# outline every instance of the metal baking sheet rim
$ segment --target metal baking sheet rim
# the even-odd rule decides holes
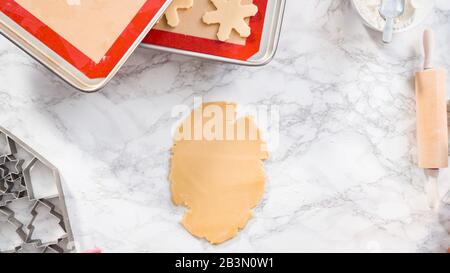
[[[270,24],[266,23],[264,24],[263,39],[261,43],[265,42],[264,41],[264,35],[270,35],[270,37],[266,38],[267,42],[267,48],[265,53],[262,57],[255,60],[252,60],[253,57],[246,61],[217,56],[212,55],[208,54],[190,51],[160,46],[142,43],[140,46],[141,47],[163,51],[167,52],[195,57],[217,61],[234,64],[250,66],[262,66],[268,64],[274,57],[278,47],[286,4],[286,0],[275,0],[279,4],[274,6],[274,10],[275,9],[272,20]],[[259,52],[254,55],[257,55],[261,52]]]
[[[9,40],[26,53],[38,62],[58,76],[73,87],[80,91],[89,93],[98,91],[104,87],[115,75],[132,54],[159,19],[173,0],[168,0],[161,8],[148,25],[124,55],[107,77],[104,78],[90,79],[71,65],[65,60],[56,54],[51,50],[45,46],[37,46],[33,45],[41,43],[41,42],[10,19],[0,11],[0,34]],[[9,25],[14,25],[18,29],[13,29],[4,21],[9,21]],[[30,40],[34,40],[34,44],[30,42]]]

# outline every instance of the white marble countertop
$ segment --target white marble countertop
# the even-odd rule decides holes
[[[364,27],[347,0],[289,0],[279,49],[275,59],[266,67],[250,68],[218,63],[142,49],[138,49],[120,72],[102,92],[86,94],[75,91],[6,40],[0,37],[0,125],[11,131],[51,161],[61,172],[72,227],[79,249],[100,247],[107,251],[169,252],[182,251],[258,251],[401,251],[444,251],[450,244],[450,238],[443,219],[428,209],[424,192],[424,174],[416,167],[415,122],[415,103],[412,82],[413,72],[421,67],[421,34],[425,25],[432,26],[438,34],[438,62],[450,70],[450,2],[445,0],[437,1],[437,8],[422,27],[394,37],[394,43],[384,47],[378,34]],[[205,101],[224,100],[247,104],[277,105],[280,111],[280,144],[265,164],[268,179],[264,199],[255,210],[254,217],[237,237],[219,246],[213,246],[192,236],[179,224],[184,209],[173,206],[170,197],[168,177],[172,127],[175,121],[171,114],[172,107],[179,104],[191,105],[194,96],[202,96]],[[440,193],[445,193],[450,187],[449,172],[443,171]]]

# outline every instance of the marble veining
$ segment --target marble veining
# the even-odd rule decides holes
[[[71,224],[79,249],[102,247],[105,251],[170,252],[178,251],[209,252],[353,251],[440,252],[450,246],[450,217],[436,214],[428,209],[424,192],[424,174],[416,165],[415,122],[415,103],[412,76],[421,66],[421,38],[424,27],[433,26],[438,38],[437,63],[450,70],[450,2],[438,0],[436,9],[422,26],[394,37],[392,45],[383,45],[379,34],[364,27],[348,0],[289,0],[278,54],[268,66],[252,68],[219,63],[139,48],[109,85],[101,93],[85,94],[74,90],[3,38],[0,39],[0,124],[17,135],[54,164],[61,172]],[[280,143],[265,163],[268,180],[263,201],[254,211],[254,217],[237,237],[218,246],[193,238],[179,223],[184,211],[171,203],[168,176],[172,128],[176,120],[170,113],[177,104],[192,105],[195,96],[202,96],[204,101],[225,100],[244,104],[277,105],[280,117]],[[442,195],[450,188],[449,171],[443,171],[440,186]]]

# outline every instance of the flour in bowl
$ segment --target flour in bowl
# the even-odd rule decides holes
[[[417,25],[424,20],[429,13],[434,7],[434,0],[405,0],[405,10],[404,14],[395,20],[394,31],[398,32],[406,29],[413,26]],[[355,8],[366,23],[371,27],[377,30],[382,31],[385,25],[385,21],[382,17],[379,12],[379,8],[381,4],[382,0],[352,0]]]

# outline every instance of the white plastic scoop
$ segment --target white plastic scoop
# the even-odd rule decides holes
[[[380,7],[379,12],[382,17],[386,20],[386,24],[383,33],[383,42],[386,43],[390,43],[392,40],[393,33],[394,27],[394,20],[403,14],[405,10],[405,0],[383,0]]]

